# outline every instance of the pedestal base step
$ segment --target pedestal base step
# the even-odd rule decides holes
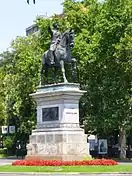
[[[85,160],[86,157],[88,157],[88,154],[87,156],[75,155],[57,155],[53,156],[43,155],[27,155],[25,159],[28,160],[51,160],[66,161],[76,161]]]

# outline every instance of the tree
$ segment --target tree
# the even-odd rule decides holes
[[[5,64],[5,74],[3,79],[4,95],[4,101],[6,125],[15,125],[17,130],[16,137],[16,139],[27,141],[32,129],[35,125],[36,116],[35,103],[34,103],[29,95],[30,93],[35,91],[39,81],[40,60],[41,58],[40,53],[41,55],[41,49],[39,48],[38,41],[38,37],[34,35],[35,36],[25,37],[18,37],[12,44],[12,52],[7,54],[3,53],[2,57],[3,62],[7,62],[6,61],[8,57],[8,64]],[[9,63],[10,58],[11,58],[11,62]]]
[[[82,110],[83,114],[86,118],[86,123],[87,129],[96,133],[103,137],[107,135],[115,129],[119,130],[119,142],[121,151],[120,156],[121,158],[125,158],[126,149],[125,138],[126,130],[130,124],[131,118],[131,84],[132,80],[130,74],[132,70],[129,66],[132,60],[130,56],[132,48],[131,33],[131,18],[132,6],[130,5],[130,1],[118,1],[114,2],[109,0],[104,3],[99,13],[94,19],[96,21],[92,25],[88,24],[92,28],[88,30],[90,34],[89,41],[81,45],[86,46],[85,53],[80,48],[82,57],[85,58],[87,55],[87,60],[85,63],[85,67],[82,68],[83,71],[81,84],[85,86],[87,91],[86,97],[82,99]],[[97,7],[94,2],[93,8]],[[126,45],[121,44],[124,40]],[[87,37],[82,38],[86,41]],[[90,7],[88,7],[89,11],[90,13]],[[78,45],[79,48],[79,42]]]
[[[122,102],[120,118],[119,125],[119,132],[120,136],[119,145],[121,149],[121,153],[120,156],[121,158],[125,158],[126,152],[126,132],[132,128],[131,124],[132,118],[132,100],[131,96],[132,92],[132,85],[131,87],[132,80],[131,76],[132,72],[132,25],[130,24],[128,24],[125,29],[124,36],[120,39],[120,43],[119,43],[115,46],[116,50],[115,56],[120,66],[123,70],[123,75],[122,75],[124,79],[122,79],[122,89],[123,99],[121,100]]]
[[[2,85],[3,76],[4,76],[2,73],[2,68],[0,68],[0,103],[1,101],[0,106],[0,125],[3,125],[4,115],[4,93]]]
[[[11,65],[13,57],[13,53],[8,52],[10,51],[5,51],[7,52],[2,52],[4,53],[0,54],[1,59],[0,60],[0,125],[5,125],[7,116],[6,117],[5,108],[5,92],[4,81],[6,74],[10,73],[9,72],[9,70],[12,66]]]

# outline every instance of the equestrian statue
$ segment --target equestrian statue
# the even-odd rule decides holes
[[[74,82],[76,75],[76,59],[71,57],[71,50],[74,46],[74,33],[72,29],[69,29],[63,33],[60,32],[58,23],[53,23],[53,30],[49,25],[48,30],[51,36],[51,40],[49,50],[45,51],[42,57],[42,63],[40,75],[40,85],[41,85],[44,83],[42,82],[43,72],[45,72],[45,76],[47,80],[46,84],[47,82],[48,84],[48,74],[49,68],[55,67],[54,68],[54,74],[53,79],[54,77],[54,83],[57,83],[57,74],[58,68],[61,68],[64,83],[66,83],[68,82],[65,74],[65,69],[64,65],[66,62],[71,64],[72,74],[72,78]]]

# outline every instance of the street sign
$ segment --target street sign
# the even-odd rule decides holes
[[[15,126],[9,126],[9,133],[11,134],[15,133]]]
[[[2,126],[2,134],[7,134],[8,132],[8,126]]]

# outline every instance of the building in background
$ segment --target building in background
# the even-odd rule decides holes
[[[32,25],[27,28],[26,29],[26,36],[28,36],[34,33],[38,33],[39,32],[39,28],[36,23]],[[48,18],[47,15],[48,14],[44,15],[37,16],[37,18]]]
[[[39,28],[36,23],[32,25],[27,28],[26,29],[26,36],[28,36],[34,33],[38,33],[39,32]],[[52,16],[50,17],[47,16],[47,12],[46,15],[41,15],[36,18],[46,18],[44,19],[48,18],[51,18],[52,20]],[[58,16],[59,18],[63,17],[63,13],[61,14],[55,16]]]
[[[26,36],[28,36],[34,33],[38,33],[39,29],[37,25],[38,24],[34,24],[32,25],[27,28],[26,29]]]

